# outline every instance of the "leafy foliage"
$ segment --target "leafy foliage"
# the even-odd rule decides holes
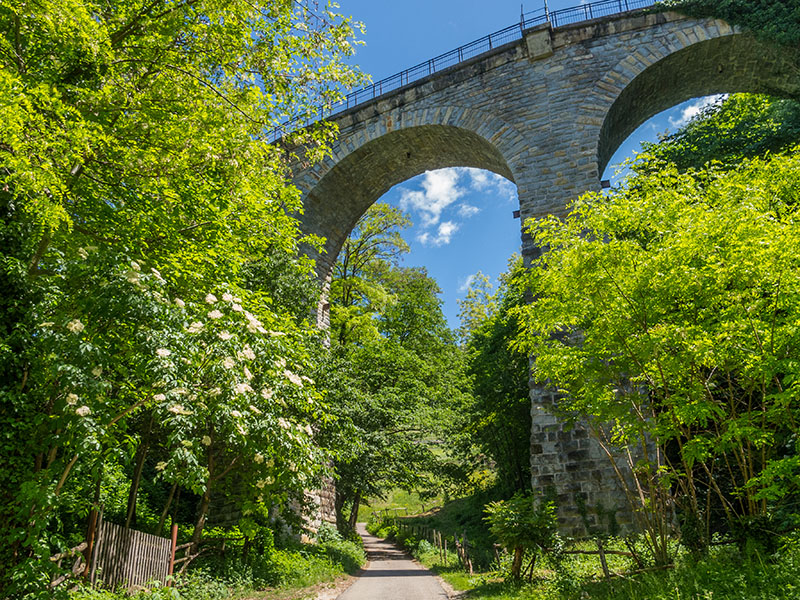
[[[575,202],[566,220],[546,219],[530,223],[536,242],[551,249],[526,279],[536,300],[519,311],[525,327],[519,346],[538,356],[532,371],[537,381],[553,383],[566,394],[558,406],[563,415],[587,415],[606,448],[639,445],[639,460],[630,466],[646,480],[645,515],[666,514],[671,503],[663,497],[672,489],[680,506],[709,525],[705,504],[714,502],[731,521],[773,512],[798,493],[796,397],[800,269],[794,249],[798,243],[797,203],[800,157],[794,152],[767,161],[758,159],[743,163],[737,171],[679,172],[673,165],[653,174],[646,169],[610,195],[590,194]],[[656,453],[649,449],[649,439],[656,442]]]
[[[520,579],[523,557],[526,551],[540,552],[553,549],[558,543],[556,507],[552,502],[539,502],[532,496],[519,493],[507,501],[493,502],[487,505],[485,510],[491,533],[503,546],[514,553],[511,576],[515,579]]]
[[[464,380],[461,356],[442,313],[438,286],[423,270],[396,266],[397,257],[408,249],[399,232],[410,223],[398,209],[378,204],[370,208],[351,234],[339,257],[331,287],[332,348],[330,361],[320,378],[328,385],[328,396],[338,418],[335,424],[325,432],[327,443],[340,449],[336,462],[338,507],[341,521],[354,526],[360,500],[378,496],[395,487],[435,487],[430,475],[442,473],[448,466],[447,454],[439,442],[444,438],[443,429],[461,402]],[[346,505],[350,507],[349,519],[342,515]]]
[[[783,44],[796,46],[800,39],[800,3],[795,0],[784,0],[777,2],[770,0],[662,0],[658,5],[658,9],[669,8],[697,17],[716,17],[749,30],[763,39]]]
[[[325,462],[309,424],[325,419],[325,410],[309,378],[316,335],[298,307],[308,290],[291,282],[310,278],[311,264],[297,254],[301,239],[294,214],[301,209],[298,191],[286,184],[288,154],[268,142],[270,129],[288,116],[314,116],[313,107],[338,97],[342,88],[360,80],[342,61],[352,53],[352,24],[324,7],[296,2],[177,2],[0,2],[0,166],[0,289],[0,425],[3,431],[0,476],[0,594],[52,594],[47,589],[50,554],[82,539],[85,514],[99,502],[110,481],[128,481],[127,521],[131,523],[142,495],[163,498],[164,507],[140,506],[155,530],[184,491],[183,506],[199,499],[198,509],[188,509],[196,541],[201,537],[213,491],[244,509],[287,503],[290,494],[300,495]],[[295,133],[291,141],[304,144],[310,161],[324,155],[331,129]]]
[[[800,103],[794,100],[776,99],[761,95],[747,94],[734,94],[720,103],[710,105],[676,133],[663,137],[656,143],[643,143],[643,152],[654,158],[637,164],[635,168],[659,170],[664,162],[674,164],[681,172],[691,168],[701,168],[712,162],[722,168],[736,168],[742,160],[782,152],[795,145],[800,137]]]
[[[516,255],[509,259],[509,271],[501,277],[501,285],[497,293],[491,293],[481,279],[477,279],[478,285],[468,290],[466,299],[461,302],[462,329],[465,333],[465,351],[467,359],[467,372],[471,379],[471,402],[465,406],[461,414],[463,425],[460,429],[459,443],[468,463],[476,466],[482,464],[481,458],[490,457],[500,491],[506,497],[530,487],[530,425],[529,362],[527,354],[510,347],[518,332],[518,323],[514,309],[524,304],[523,289],[516,283],[524,268],[520,257]]]

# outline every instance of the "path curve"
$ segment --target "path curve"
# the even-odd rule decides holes
[[[367,568],[350,588],[337,598],[337,600],[447,600],[448,596],[433,574],[416,563],[392,543],[367,533],[364,523],[357,523],[357,531],[364,540],[364,544],[370,564]]]

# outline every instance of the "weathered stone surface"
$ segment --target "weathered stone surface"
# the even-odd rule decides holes
[[[304,194],[304,229],[327,239],[324,254],[316,257],[320,279],[326,281],[345,238],[364,211],[392,186],[426,170],[455,166],[478,167],[503,175],[517,185],[522,220],[551,214],[564,216],[569,201],[584,192],[600,189],[599,177],[616,149],[634,129],[659,112],[694,97],[727,92],[759,92],[788,97],[800,97],[800,63],[796,51],[766,45],[716,19],[695,20],[673,13],[650,14],[632,12],[552,30],[545,27],[526,32],[522,40],[501,47],[335,116],[341,131],[331,157],[320,165],[294,171],[294,181]],[[617,517],[623,524],[631,520],[612,463],[582,427],[567,431],[552,414],[553,392],[536,386],[531,389],[533,425],[531,436],[532,485],[538,490],[551,485],[559,498],[571,506],[578,492],[588,505],[619,509]],[[574,511],[566,508],[561,512],[563,529],[577,534],[582,527]],[[529,236],[522,234],[522,253],[529,264],[539,253]],[[319,320],[325,323],[327,311],[321,306]]]

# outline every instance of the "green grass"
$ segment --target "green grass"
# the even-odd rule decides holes
[[[190,570],[188,574],[180,578],[175,588],[164,588],[155,583],[147,590],[128,597],[123,591],[115,593],[103,590],[82,589],[70,594],[70,600],[191,600],[298,600],[317,597],[316,586],[338,580],[347,574],[354,574],[366,562],[363,550],[354,543],[338,539],[315,545],[306,544],[286,549],[275,549],[256,566],[245,564],[237,559],[216,561],[212,568]]]
[[[365,522],[369,521],[372,514],[376,512],[381,512],[387,508],[391,514],[397,514],[398,516],[411,515],[416,515],[429,510],[434,507],[439,507],[444,503],[440,497],[422,500],[417,492],[410,492],[400,489],[395,489],[388,493],[385,499],[368,499],[369,505],[362,503],[359,508],[358,517],[358,522]]]
[[[440,575],[457,590],[469,590],[469,600],[724,600],[797,600],[800,596],[800,543],[793,541],[780,553],[768,559],[757,555],[745,556],[734,546],[714,548],[707,557],[698,560],[685,552],[679,559],[674,569],[636,574],[625,574],[626,558],[608,556],[611,572],[622,572],[623,576],[604,581],[596,556],[572,556],[558,569],[545,562],[535,571],[533,582],[520,584],[506,582],[499,572],[484,572],[469,576],[455,561],[455,556],[450,557],[448,566],[442,565],[436,551],[423,553],[419,557],[422,563]]]
[[[599,557],[592,555],[567,555],[557,565],[545,558],[539,558],[532,582],[517,584],[504,579],[509,570],[509,557],[499,569],[491,556],[482,564],[477,560],[478,572],[471,576],[465,572],[454,553],[449,553],[447,564],[443,564],[438,551],[426,543],[413,539],[405,541],[402,532],[397,535],[423,564],[441,576],[456,590],[467,591],[470,600],[800,600],[800,535],[781,539],[781,551],[773,555],[743,552],[735,545],[715,546],[706,557],[696,557],[676,544],[677,558],[674,568],[643,573],[633,573],[638,567],[630,557],[607,555],[609,569],[620,576],[604,579]],[[480,494],[451,502],[428,515],[400,519],[407,524],[435,528],[452,538],[453,533],[461,534],[465,531],[472,542],[491,546],[492,541],[482,517],[482,505],[489,500]],[[569,549],[596,550],[596,545],[591,541],[569,543]],[[628,550],[622,540],[609,540],[605,548],[612,550]]]
[[[477,566],[488,568],[493,558],[493,540],[489,532],[487,523],[483,519],[483,508],[487,503],[497,499],[492,490],[479,491],[469,496],[451,501],[422,516],[414,516],[402,519],[407,525],[435,529],[451,540],[456,534],[460,539],[465,535],[474,549],[474,556],[473,560]]]

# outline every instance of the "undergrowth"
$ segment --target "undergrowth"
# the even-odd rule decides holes
[[[355,573],[367,561],[363,549],[359,543],[343,539],[333,527],[322,526],[316,544],[291,543],[282,548],[271,547],[246,557],[235,550],[220,556],[214,556],[200,562],[185,575],[177,576],[172,587],[166,587],[163,582],[155,582],[134,594],[86,588],[75,591],[71,596],[71,600],[172,600],[223,600],[231,598],[259,598],[265,600],[274,596],[269,592],[274,592],[282,598],[299,598],[299,595],[286,596],[292,590],[298,590],[333,580],[342,575]]]

